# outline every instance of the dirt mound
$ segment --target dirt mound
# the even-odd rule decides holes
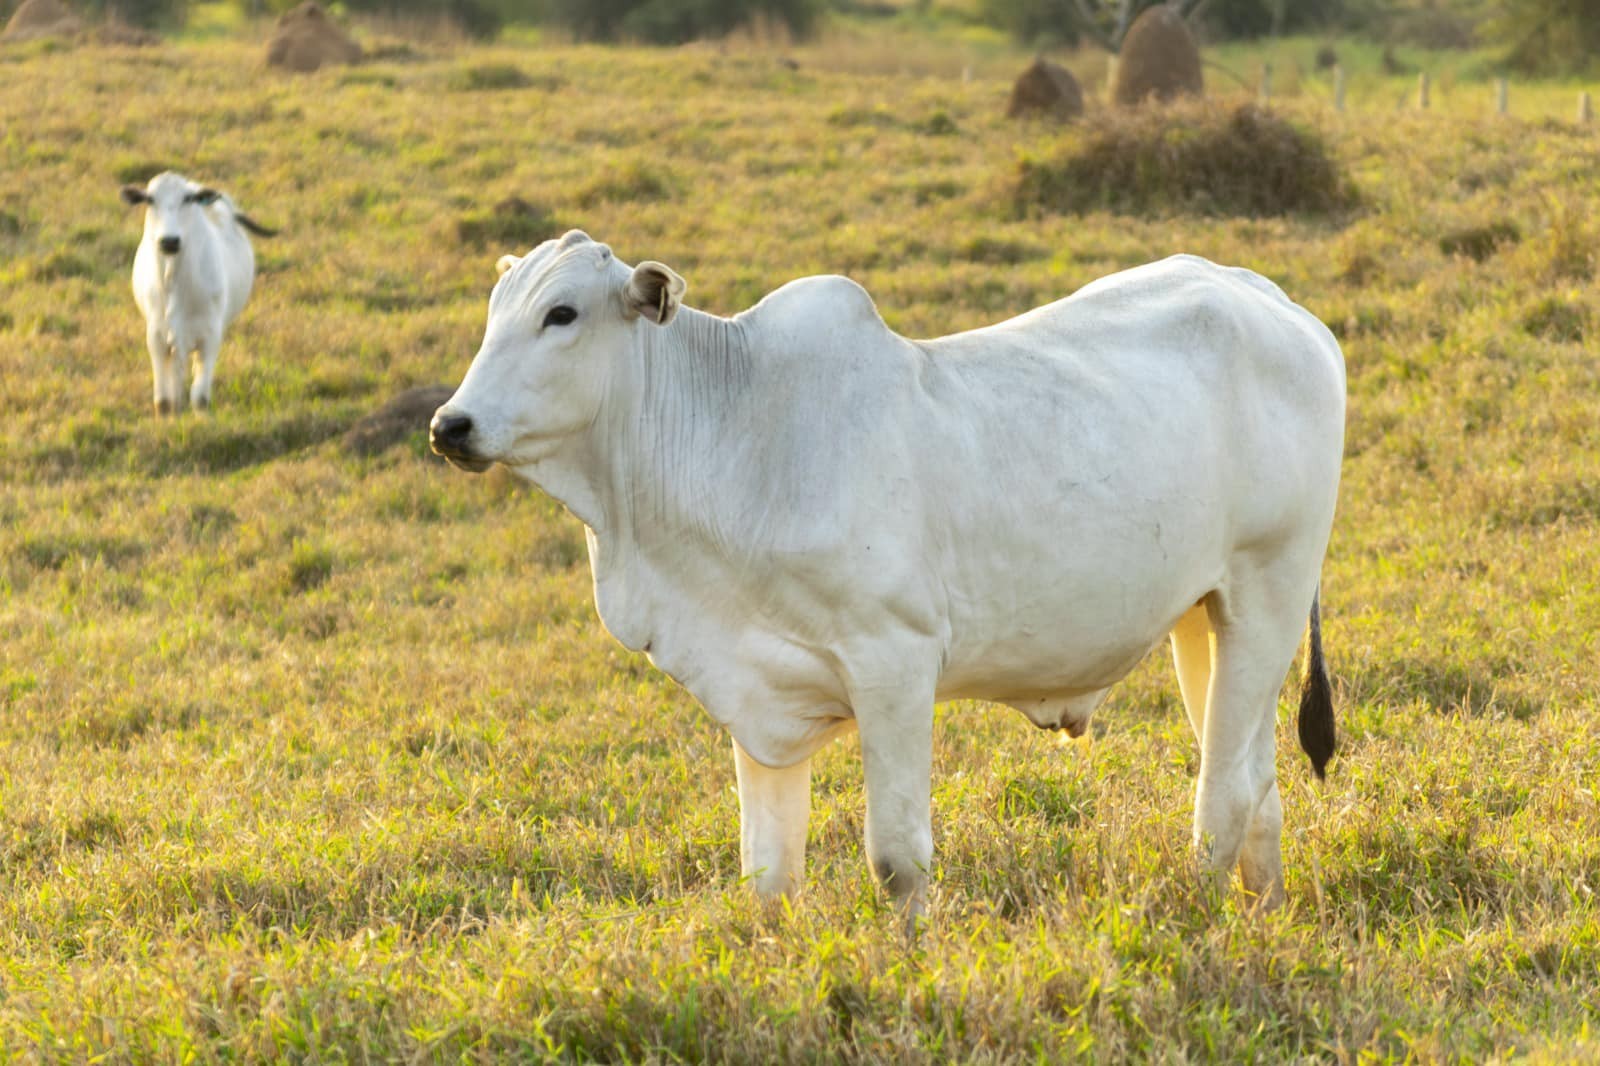
[[[1038,115],[1065,120],[1077,119],[1084,111],[1083,95],[1076,79],[1065,67],[1038,56],[1033,63],[1017,78],[1011,93],[1006,112],[1008,118]]]
[[[297,72],[312,72],[323,66],[356,63],[362,58],[362,50],[340,27],[333,22],[315,0],[307,0],[280,17],[273,35],[268,44],[266,60],[269,65]]]
[[[1147,9],[1134,21],[1123,41],[1113,86],[1113,100],[1120,105],[1137,105],[1152,97],[1165,101],[1184,94],[1200,95],[1204,91],[1199,49],[1184,19],[1171,6],[1159,5]]]
[[[11,41],[23,41],[49,36],[72,36],[82,29],[83,23],[58,0],[25,0],[14,13],[0,36],[0,40]]]
[[[450,385],[431,385],[411,388],[399,394],[378,410],[358,420],[343,436],[343,445],[347,452],[362,456],[373,456],[402,441],[415,432],[426,430],[436,410],[449,399],[455,390]]]

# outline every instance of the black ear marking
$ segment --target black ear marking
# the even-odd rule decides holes
[[[120,189],[120,196],[124,203],[130,205],[150,203],[150,198],[144,187],[132,184],[123,184]]]

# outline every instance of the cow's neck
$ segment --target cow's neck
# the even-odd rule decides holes
[[[690,557],[719,541],[715,531],[719,467],[729,459],[727,428],[748,386],[751,371],[740,324],[684,308],[668,327],[640,329],[641,343],[622,359],[600,418],[549,459],[520,470],[587,524],[597,606],[609,630],[630,649],[647,649],[660,631],[671,628],[674,596],[661,600],[662,577],[696,572]]]

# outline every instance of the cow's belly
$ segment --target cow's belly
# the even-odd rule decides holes
[[[1086,701],[1091,711],[1105,690],[1124,677],[1168,633],[1183,609],[1178,610],[1168,619],[1110,632],[1088,632],[1078,619],[1067,620],[1067,624],[1000,639],[968,642],[980,646],[953,652],[936,690],[937,699],[978,699],[1013,705],[1041,725],[1080,713],[1077,708]]]
[[[1047,544],[1030,553],[1015,551],[1009,556],[1033,555],[1013,569],[962,570],[983,580],[949,584],[950,643],[937,692],[940,698],[976,698],[1012,704],[1022,709],[1041,700],[1080,701],[1113,685],[1137,665],[1187,610],[1225,582],[1228,558],[1224,537],[1193,521],[1186,551],[1131,532],[1066,561],[1050,558]]]

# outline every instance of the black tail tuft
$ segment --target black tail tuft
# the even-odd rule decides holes
[[[1320,590],[1311,605],[1308,639],[1300,707],[1297,725],[1302,748],[1306,752],[1319,779],[1325,779],[1325,768],[1337,748],[1331,686],[1322,654],[1320,625]]]
[[[254,234],[265,237],[277,236],[278,230],[268,228],[261,225],[241,212],[235,212],[234,216],[237,222],[243,227]]]

